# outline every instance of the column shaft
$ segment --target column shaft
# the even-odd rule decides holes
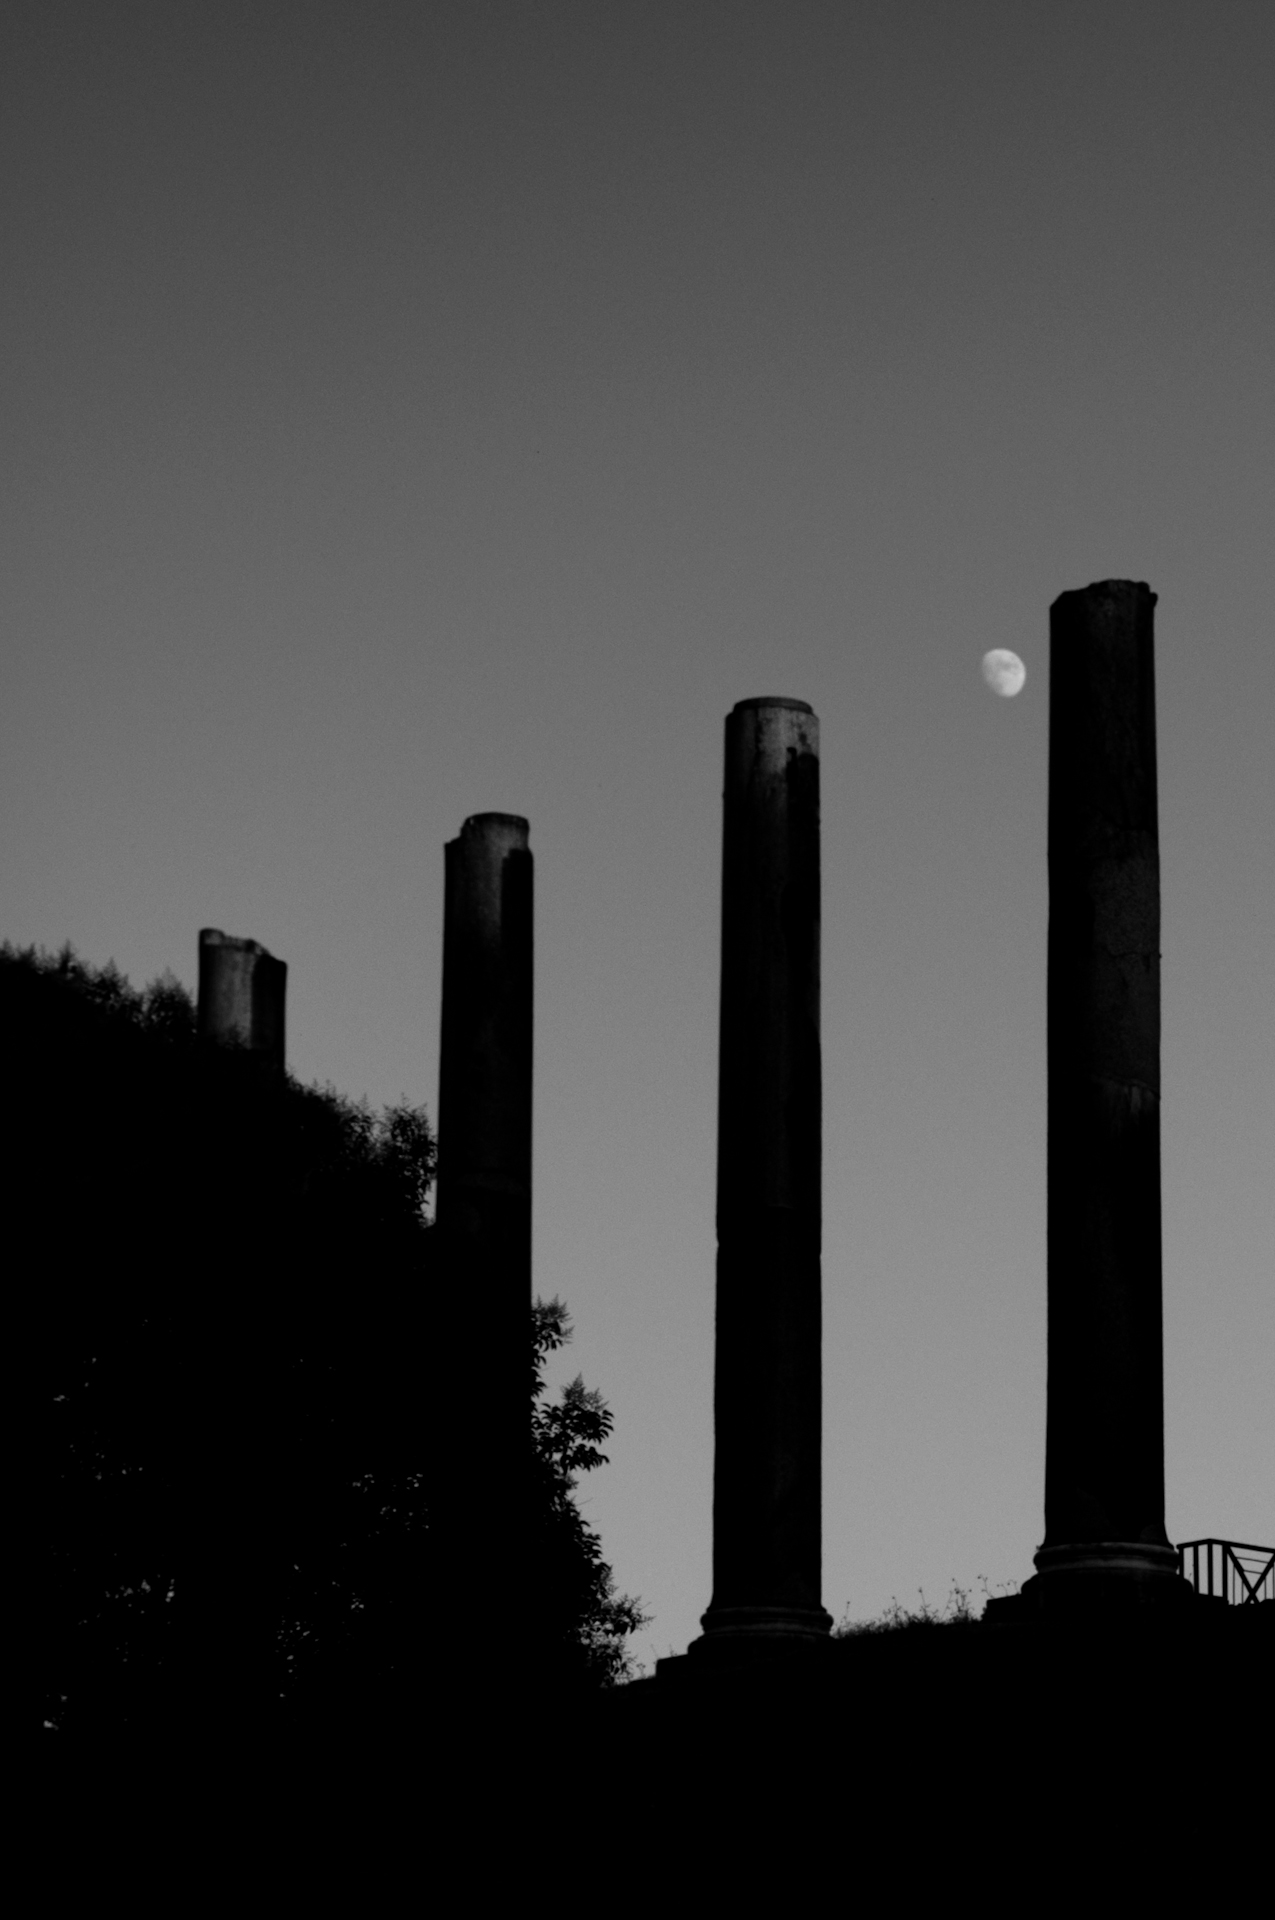
[[[1045,1542],[1036,1557],[1041,1601],[1064,1593],[1053,1577],[1066,1574],[1069,1594],[1142,1590],[1176,1571],[1164,1524],[1159,1127],[1160,1081],[1160,925],[1152,594],[1144,583],[1108,581],[1060,596],[1051,609],[1048,1000],[1048,1385]]]
[[[718,1131],[713,1596],[697,1649],[734,1639],[823,1637],[832,1625],[821,1604],[821,1070],[819,1016],[819,759],[817,718],[806,703],[775,698],[740,702],[726,721]]]
[[[445,1555],[460,1562],[453,1571],[475,1633],[515,1634],[524,1608],[526,1495],[530,1456],[531,1161],[533,973],[533,863],[526,819],[495,813],[470,817],[446,849],[437,1219],[454,1318],[440,1397],[446,1428],[439,1514]],[[444,1565],[439,1576],[450,1585],[452,1572]]]

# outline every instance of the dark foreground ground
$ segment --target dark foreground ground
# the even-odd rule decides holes
[[[671,1905],[676,1911],[803,1905],[878,1912],[951,1901],[992,1906],[1150,1907],[1211,1885],[1211,1904],[1244,1908],[1269,1877],[1275,1607],[1199,1607],[1179,1617],[1064,1629],[1022,1625],[926,1627],[840,1639],[805,1660],[718,1670],[688,1658],[588,1704],[516,1697],[509,1682],[443,1659],[432,1698],[396,1722],[346,1721],[295,1739],[204,1751],[197,1739],[167,1753],[64,1749],[46,1763],[42,1804],[71,1877],[91,1858],[95,1887],[174,1893],[238,1882],[257,1899],[317,1894],[341,1904],[455,1914],[545,1904],[574,1911]]]
[[[1018,1890],[1029,1901],[1067,1880],[1075,1888],[1141,1887],[1144,1898],[1209,1854],[1229,1869],[1262,1857],[1269,1814],[1255,1826],[1258,1782],[1268,1807],[1271,1801],[1275,1608],[1201,1607],[1173,1620],[1138,1619],[1047,1628],[1039,1624],[929,1627],[852,1636],[793,1671],[697,1673],[688,1657],[602,1703],[598,1717],[629,1807],[641,1808],[655,1847],[674,1836],[711,1871],[714,1833],[722,1840],[721,1863],[743,1891],[751,1875],[833,1873],[872,1908],[871,1886],[889,1884],[905,1906],[924,1889],[976,1897],[1022,1862],[1034,1873]]]

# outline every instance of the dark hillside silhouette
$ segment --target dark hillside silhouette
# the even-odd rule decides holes
[[[434,1175],[434,1142],[423,1110],[398,1105],[381,1113],[269,1071],[245,1053],[199,1042],[191,999],[171,977],[137,992],[111,967],[0,949],[0,993],[9,1044],[7,1182],[13,1278],[28,1302],[36,1377],[35,1495],[46,1533],[38,1600],[45,1723],[65,1737],[213,1740],[252,1728],[334,1736],[419,1720],[434,1693],[440,1620],[433,1596],[455,1592],[456,1573],[431,1559],[431,1486],[466,1471],[465,1434],[441,1430],[439,1378],[467,1362],[456,1302],[443,1296],[426,1205]],[[554,1301],[532,1326],[540,1501],[535,1565],[510,1586],[533,1592],[531,1654],[539,1673],[588,1688],[624,1675],[623,1638],[641,1618],[631,1602],[614,1600],[600,1546],[569,1497],[575,1474],[595,1463],[610,1416],[577,1382],[556,1405],[543,1397],[542,1358],[566,1336],[565,1314]],[[470,1418],[484,1419],[480,1360]]]

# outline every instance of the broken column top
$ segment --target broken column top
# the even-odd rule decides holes
[[[796,769],[818,762],[819,720],[809,702],[781,696],[765,696],[741,700],[726,718],[726,778],[728,790],[735,782],[755,791],[757,802],[761,805],[761,791],[777,782],[784,786],[797,776]],[[784,814],[782,809],[769,823],[772,832]],[[813,798],[816,820],[818,803],[816,792]]]
[[[200,1037],[223,1046],[240,1047],[282,1069],[285,1059],[285,1002],[287,965],[255,940],[225,934],[221,929],[205,928],[199,932],[199,972],[197,1026]]]
[[[1152,854],[1157,835],[1154,620],[1157,597],[1145,582],[1106,580],[1058,596],[1050,610],[1050,684],[1049,835],[1051,876],[1061,882],[1066,859],[1104,857],[1123,861]]]
[[[1120,579],[1109,579],[1090,583],[1086,588],[1068,590],[1058,596],[1054,604],[1073,599],[1086,599],[1092,596],[1105,596],[1115,599],[1130,594],[1148,594],[1152,605],[1157,603],[1158,597],[1149,587],[1148,582]]]
[[[466,838],[481,833],[489,833],[505,828],[511,845],[526,846],[529,835],[529,822],[527,818],[503,812],[493,811],[473,815],[466,818],[461,827],[459,838]]]
[[[274,958],[264,946],[249,938],[228,935],[219,929],[207,928],[200,930],[199,937],[200,948],[227,948],[251,955],[260,955],[268,959]]]

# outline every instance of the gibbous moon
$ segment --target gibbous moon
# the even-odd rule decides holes
[[[1026,675],[1024,663],[1014,652],[1004,649],[994,649],[985,654],[982,661],[982,674],[989,687],[1000,696],[1009,698],[1018,694],[1024,686]]]

